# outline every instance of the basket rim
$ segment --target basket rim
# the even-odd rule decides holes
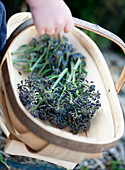
[[[21,107],[22,105],[18,98],[16,93],[12,85],[11,79],[10,81],[9,78],[11,75],[10,71],[8,67],[9,62],[8,57],[3,64],[2,66],[3,80],[5,88],[6,93],[10,103],[14,111],[15,116],[30,130],[39,137],[46,140],[47,141],[52,143],[55,144],[60,145],[60,139],[62,144],[63,142],[63,146],[74,150],[85,151],[85,149],[86,148],[82,149],[82,145],[85,144],[91,148],[91,145],[96,146],[98,145],[98,152],[102,152],[102,151],[106,150],[116,144],[116,142],[120,139],[124,132],[124,123],[125,122],[121,121],[121,130],[122,129],[119,134],[120,135],[114,136],[113,140],[105,141],[106,142],[98,141],[85,141],[84,137],[80,140],[76,140],[76,137],[72,137],[72,139],[69,137],[73,136],[67,132],[64,132],[66,135],[68,133],[68,137],[67,135],[64,137],[62,133],[62,136],[58,135],[58,133],[53,133],[51,130],[51,132],[46,129],[47,126],[43,124],[39,121],[31,116],[27,110],[23,107]],[[106,63],[105,62],[101,53],[101,52],[95,43],[84,33],[77,28],[75,28],[73,34],[75,34],[76,29],[78,34],[79,32],[79,36],[83,35],[87,39],[91,46],[94,46],[95,49],[99,54],[102,58],[102,62]],[[119,104],[120,116],[120,117],[122,121],[123,116]],[[113,92],[115,95],[115,99],[117,95],[114,87],[112,83]],[[25,113],[25,120],[26,121],[22,120],[22,114]],[[40,129],[41,129],[41,125],[42,125],[43,131],[43,133],[39,133]],[[52,136],[49,138],[53,139],[53,141],[51,140],[49,141],[47,135]],[[105,63],[105,68],[109,73],[107,65]],[[33,123],[34,125],[34,129],[31,128],[31,124]],[[56,128],[56,132],[60,131],[60,130]],[[13,99],[15,101],[14,104],[12,103]],[[55,131],[55,127],[51,127],[52,130],[54,128]],[[19,108],[20,110],[20,114],[15,114],[18,113],[19,113]],[[44,134],[44,133],[47,133],[46,137]],[[16,104],[17,107],[15,107],[15,102]],[[90,148],[89,152],[91,150]],[[83,140],[84,138],[84,142]],[[67,141],[68,139],[68,143]],[[71,143],[71,147],[70,145]]]

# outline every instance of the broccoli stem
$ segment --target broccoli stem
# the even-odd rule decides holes
[[[81,63],[81,59],[79,57],[75,65],[73,64],[75,63],[71,62],[71,75],[70,73],[69,77],[67,81],[71,81],[72,77],[73,79],[73,83],[75,83],[75,72],[78,68]]]
[[[68,70],[68,68],[65,68],[59,75],[58,79],[57,79],[52,87],[52,89],[54,89],[63,77]]]
[[[34,64],[29,70],[32,72],[36,67],[41,60],[45,54],[47,50],[46,47],[44,51],[42,54]]]
[[[21,59],[12,59],[13,62],[27,62],[25,63],[29,62],[29,60]]]

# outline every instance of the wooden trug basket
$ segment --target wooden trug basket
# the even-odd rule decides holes
[[[93,158],[100,157],[101,153],[115,146],[119,140],[122,136],[124,131],[124,123],[123,116],[116,91],[120,90],[125,81],[125,69],[121,75],[115,89],[108,67],[103,56],[101,52],[95,43],[84,33],[75,27],[72,33],[63,33],[75,47],[80,52],[86,57],[86,62],[87,64],[86,69],[88,72],[87,80],[93,80],[97,88],[101,94],[101,103],[102,107],[97,111],[95,116],[92,120],[90,129],[85,133],[79,133],[78,135],[74,135],[66,131],[58,129],[47,124],[31,116],[30,114],[24,107],[20,101],[17,90],[17,84],[21,80],[26,78],[27,76],[13,66],[11,52],[15,51],[23,44],[29,43],[33,37],[39,37],[39,36],[35,28],[32,24],[27,25],[24,21],[31,17],[31,13],[18,13],[10,18],[8,22],[8,39],[4,49],[1,58],[1,72],[2,78],[3,88],[1,92],[1,106],[6,124],[11,134],[9,141],[13,140],[12,139],[21,141],[29,152],[35,155],[41,155],[45,157],[44,161],[45,160],[56,163],[65,167],[67,167],[67,162],[72,168],[71,163],[78,163],[85,158]],[[104,36],[114,41],[125,51],[125,46],[123,42],[113,35],[114,36],[112,39],[112,33],[108,32],[108,36],[104,29],[93,27],[93,26],[89,29],[90,25],[86,25],[83,27],[83,21],[79,21],[75,18],[76,25],[84,28],[95,32]],[[7,143],[5,151],[11,154],[15,154],[12,149],[8,150],[9,143]],[[23,22],[23,26],[16,27]],[[12,35],[11,33],[15,30],[15,31]]]

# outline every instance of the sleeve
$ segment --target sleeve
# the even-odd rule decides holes
[[[6,13],[5,8],[2,2],[0,0],[0,53],[1,51],[4,46],[6,39],[7,32],[6,23]]]

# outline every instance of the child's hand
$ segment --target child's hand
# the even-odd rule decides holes
[[[72,16],[70,10],[66,4],[65,4],[63,0],[26,0],[30,8],[34,22],[34,23],[39,34],[41,34],[41,35],[45,33],[48,34],[60,33],[61,31],[68,32],[72,31],[74,27],[74,24]]]

